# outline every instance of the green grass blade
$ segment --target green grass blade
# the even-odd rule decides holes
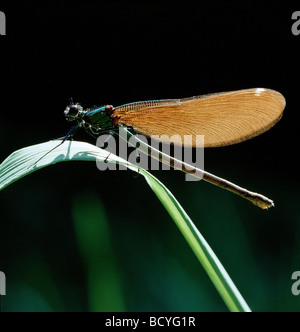
[[[251,310],[232,281],[225,269],[204,238],[176,199],[166,187],[149,173],[145,174],[145,170],[140,172],[145,175],[146,180],[168,212],[182,233],[188,243],[194,252],[196,256],[204,268],[229,309],[233,312],[250,312]]]
[[[145,178],[147,182],[166,209],[180,230],[205,270],[229,309],[234,312],[249,312],[250,309],[232,281],[228,274],[210,247],[186,213],[169,190],[158,180],[148,172],[143,170],[119,157],[90,144],[81,142],[73,142],[67,141],[35,164],[38,160],[59,143],[58,141],[50,141],[16,151],[5,160],[0,166],[0,190],[27,175],[39,169],[59,162],[80,160],[83,161],[93,161],[98,160],[121,164],[134,171],[142,174]]]

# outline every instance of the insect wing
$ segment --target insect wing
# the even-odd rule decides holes
[[[166,136],[170,138],[177,134],[173,143],[180,146],[184,140],[184,135],[192,135],[192,146],[197,147],[196,135],[204,135],[205,147],[214,147],[230,145],[241,142],[254,137],[268,130],[276,124],[281,118],[285,105],[285,99],[279,92],[268,89],[249,89],[243,90],[213,94],[181,99],[141,102],[124,105],[116,108],[115,115],[121,118],[119,122],[134,129],[145,136],[161,136],[160,141],[167,142]]]

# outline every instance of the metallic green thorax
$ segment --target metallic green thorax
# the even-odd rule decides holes
[[[106,107],[102,107],[89,111],[87,111],[83,118],[85,122],[87,127],[90,125],[95,130],[101,130],[108,129],[113,127],[113,122],[110,114],[108,114]]]

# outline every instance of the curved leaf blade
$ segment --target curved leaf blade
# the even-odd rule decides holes
[[[59,144],[56,140],[28,147],[17,151],[10,155],[0,166],[0,190],[2,190],[14,182],[31,173],[47,166],[60,162],[80,160],[83,161],[106,161],[110,163],[115,163],[123,165],[130,169],[143,175],[148,184],[166,209],[180,230],[198,259],[208,274],[213,283],[229,309],[234,312],[250,312],[250,309],[231,279],[219,260],[187,214],[172,194],[161,182],[148,172],[131,163],[117,156],[88,143],[71,141],[67,141],[48,154],[46,154]]]

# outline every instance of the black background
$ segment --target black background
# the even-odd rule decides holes
[[[140,100],[188,97],[194,95],[256,87],[277,89],[286,97],[287,105],[283,118],[273,129],[257,138],[235,146],[206,150],[205,155],[205,169],[274,199],[276,207],[268,212],[262,211],[240,198],[204,183],[186,183],[179,172],[155,172],[179,200],[213,248],[253,309],[272,311],[299,310],[299,300],[291,295],[291,273],[299,269],[299,174],[298,170],[299,92],[298,73],[300,54],[300,37],[292,34],[292,13],[300,8],[281,2],[266,4],[255,2],[235,3],[149,2],[81,1],[69,3],[62,1],[1,3],[0,8],[7,16],[7,36],[0,37],[0,109],[1,161],[17,149],[63,136],[69,129],[62,112],[71,97],[86,107],[110,104],[117,105]],[[80,258],[70,210],[77,200],[96,196],[105,208],[120,278],[126,311],[178,311],[227,310],[168,215],[141,178],[135,179],[130,172],[108,172],[101,174],[91,163],[65,163],[50,167],[25,178],[1,192],[0,270],[6,272],[11,294],[4,299],[3,310],[11,311],[24,310],[85,311],[92,310],[87,297],[87,272]],[[51,292],[47,277],[51,273],[62,302]],[[94,143],[84,132],[76,138]],[[104,307],[100,310],[119,310],[118,306]],[[99,258],[100,265],[105,269],[104,259]],[[32,294],[38,293],[41,304]],[[37,261],[35,271],[30,265]]]

